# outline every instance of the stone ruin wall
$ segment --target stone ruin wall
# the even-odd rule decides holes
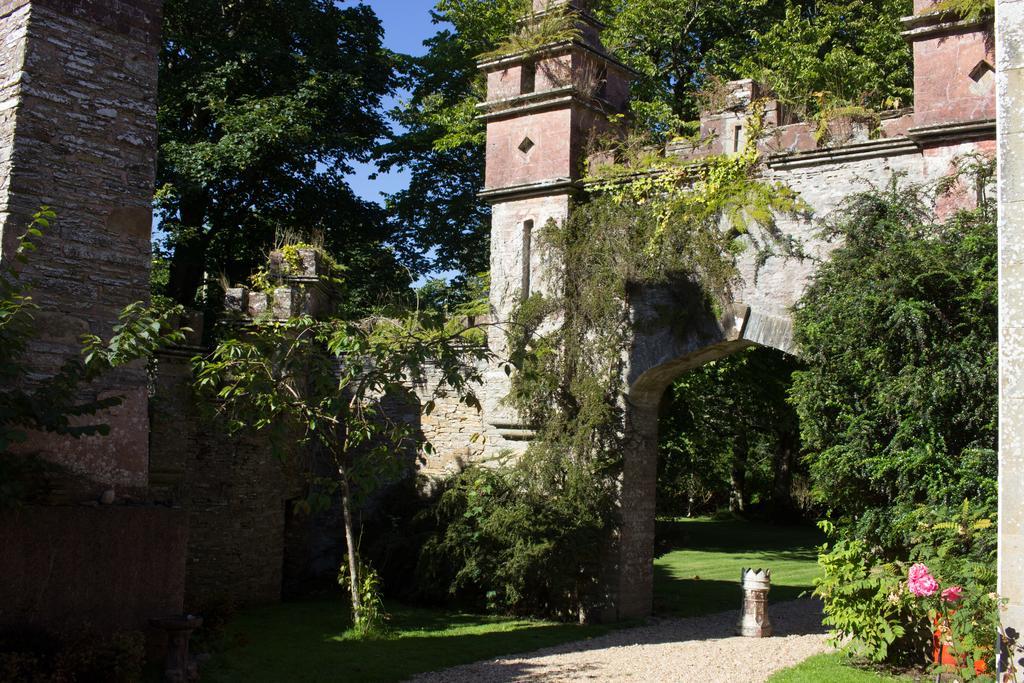
[[[57,211],[59,220],[46,231],[24,272],[34,284],[33,298],[43,309],[36,314],[38,334],[26,357],[34,377],[43,376],[80,351],[80,336],[86,332],[108,337],[122,307],[148,297],[151,211],[156,157],[156,90],[161,2],[157,0],[0,0],[0,260],[10,265],[18,237],[24,233],[31,215],[45,204]],[[37,435],[20,450],[66,466],[83,488],[71,498],[0,513],[0,628],[149,629],[148,619],[182,611],[187,523],[183,511],[142,502],[149,471],[145,368],[135,364],[88,388],[86,396],[125,395],[128,402],[110,416],[111,436],[73,440]],[[97,494],[112,487],[120,498],[115,504],[99,504]]]
[[[820,240],[818,223],[852,193],[886,185],[897,174],[907,183],[932,183],[953,172],[958,158],[975,153],[991,157],[995,151],[994,59],[990,20],[969,23],[927,13],[932,3],[918,0],[918,15],[905,19],[905,38],[911,43],[915,61],[915,100],[912,107],[883,114],[876,132],[857,120],[837,120],[820,141],[813,123],[795,121],[778,102],[768,100],[765,115],[767,133],[758,145],[765,158],[764,180],[790,186],[813,208],[812,220],[779,217],[780,231],[798,240],[812,258],[803,260],[775,255],[760,265],[753,245],[737,259],[740,275],[732,295],[740,313],[737,344],[759,343],[793,352],[789,309],[799,300],[817,265],[838,245]],[[570,195],[580,187],[580,170],[570,171],[577,154],[556,143],[571,138],[573,148],[582,148],[588,138],[579,115],[568,109],[515,112],[521,65],[511,60],[499,67],[487,66],[490,99],[513,111],[492,115],[501,118],[489,124],[486,196],[493,204],[491,251],[492,311],[495,322],[506,319],[524,286],[536,291],[554,286],[545,279],[551,270],[523,231],[524,222],[531,220],[535,237],[549,219],[564,220],[570,209]],[[701,115],[701,144],[669,143],[665,153],[684,159],[737,151],[744,144],[753,101],[764,96],[752,81],[729,82],[721,109]],[[486,462],[505,451],[520,452],[531,435],[502,401],[511,386],[500,364],[485,367],[477,460]],[[631,381],[687,352],[667,329],[648,336],[637,335],[633,350]],[[960,187],[937,205],[940,213],[974,202],[973,188]],[[499,323],[490,334],[491,349],[500,356],[505,349],[504,331]],[[453,463],[466,444],[457,442],[433,456],[438,460]],[[694,360],[688,368],[736,349],[734,344]],[[516,143],[528,137],[534,145],[524,152]]]
[[[1019,639],[1024,630],[1024,323],[1024,153],[1024,0],[998,0],[996,14],[998,45],[999,207],[999,312],[1000,319],[999,378],[999,594],[1008,601],[1003,621],[1008,634]],[[1011,655],[1019,670],[1024,664],[1023,653],[1019,649]]]
[[[45,202],[62,216],[44,242],[32,271],[39,279],[38,299],[61,312],[44,321],[48,336],[34,353],[51,364],[77,350],[77,337],[84,331],[107,333],[118,309],[147,295],[150,211],[155,153],[155,91],[159,0],[0,0],[0,258],[7,259],[29,215]],[[151,405],[152,426],[146,416],[145,380],[141,367],[121,372],[104,389],[133,397],[115,420],[112,438],[68,444],[37,440],[33,446],[87,474],[98,485],[132,489],[150,484],[153,495],[185,508],[187,512],[55,508],[26,519],[0,519],[0,547],[21,546],[24,532],[58,539],[69,532],[87,541],[73,552],[57,542],[43,561],[66,573],[69,585],[82,578],[76,567],[92,566],[81,601],[55,597],[73,615],[113,599],[101,590],[106,576],[120,576],[110,562],[130,569],[119,598],[122,612],[110,617],[121,625],[138,623],[143,612],[180,607],[185,582],[190,603],[272,601],[314,564],[331,569],[329,522],[298,521],[288,514],[288,502],[302,493],[292,474],[280,468],[260,441],[233,441],[203,426],[195,412],[186,371],[195,346],[162,353]],[[781,108],[774,112],[779,127],[764,145],[769,158],[765,177],[794,186],[822,216],[854,189],[883,183],[897,171],[920,180],[940,178],[960,152],[992,150],[991,76],[979,63],[992,60],[990,47],[968,29],[920,21],[908,25],[917,64],[915,110],[883,120],[881,140],[854,139],[820,150],[808,125],[789,122]],[[509,302],[527,275],[531,287],[545,288],[545,265],[534,250],[526,257],[521,223],[533,217],[538,228],[549,218],[564,219],[577,186],[580,149],[600,117],[573,107],[561,118],[503,115],[487,125],[494,135],[488,148],[488,199],[496,202],[492,262],[496,302]],[[449,395],[438,400],[433,414],[418,418],[420,429],[436,450],[422,456],[421,472],[435,477],[507,450],[520,451],[530,436],[502,404],[509,383],[500,365],[485,366],[480,413]],[[753,340],[783,346],[788,306],[797,300],[811,273],[809,265],[779,260],[755,275],[748,262],[736,297],[754,311],[744,323]],[[746,115],[741,105],[705,116],[707,130],[720,133],[707,151],[670,148],[669,153],[688,155],[724,151]],[[4,576],[21,577],[7,586],[19,594],[34,590],[34,555],[3,552]],[[565,191],[513,199],[501,186],[537,177],[538,172]],[[246,298],[243,310],[296,310],[310,301],[285,290],[280,298]],[[512,64],[491,70],[491,79],[513,99],[521,76]],[[830,247],[814,243],[811,223],[785,225],[824,256]],[[625,77],[612,63],[610,97],[626,101]],[[433,394],[436,378],[409,387],[422,400]],[[90,543],[92,538],[133,539],[131,548]],[[958,88],[937,88],[935,74],[960,77]],[[16,608],[0,611],[0,625],[23,618]],[[162,562],[160,571],[138,564],[138,552]],[[503,331],[495,327],[490,338],[496,350],[504,348]],[[520,134],[533,134],[531,149],[518,150]],[[185,544],[181,514],[187,514],[190,540]],[[188,577],[174,563],[188,555]],[[13,593],[0,604],[22,605]],[[1023,2],[1002,2],[1016,11]]]
[[[26,270],[35,285],[32,298],[43,308],[36,314],[37,326],[44,331],[27,354],[37,372],[46,375],[79,352],[81,334],[108,335],[120,309],[132,302],[148,299],[152,194],[155,176],[157,59],[160,23],[160,0],[5,0],[0,3],[0,77],[0,150],[0,259],[9,263],[19,235],[23,234],[31,215],[45,204],[58,213],[58,222],[46,232]],[[37,434],[22,450],[39,453],[94,481],[98,490],[108,487],[143,490],[147,480],[147,450],[146,379],[143,365],[119,370],[87,391],[97,397],[123,395],[128,400],[110,415],[111,434],[107,438],[72,440]]]

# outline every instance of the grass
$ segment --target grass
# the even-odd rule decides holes
[[[661,616],[696,616],[738,608],[740,604],[739,578],[742,567],[771,568],[772,586],[768,600],[775,602],[795,599],[813,589],[813,579],[818,573],[816,547],[824,541],[821,535],[814,527],[777,526],[734,520],[721,521],[703,518],[659,521],[657,531],[660,547],[668,550],[655,560],[655,613]]]
[[[391,605],[390,635],[381,639],[355,640],[347,637],[348,619],[341,596],[335,598],[288,603],[244,611],[233,620],[225,636],[228,646],[203,669],[203,682],[282,682],[358,681],[362,683],[399,681],[416,674],[512,653],[523,652],[604,634],[611,630],[611,626],[585,626],[479,615],[453,613]]]
[[[880,681],[912,681],[916,679],[903,676],[894,676],[872,670],[855,668],[847,664],[844,656],[836,652],[812,657],[794,667],[778,672],[769,679],[769,683],[876,683]]]
[[[203,668],[203,680],[214,683],[357,681],[364,683],[401,681],[414,674],[604,635],[615,626],[584,626],[389,605],[391,616],[389,636],[362,641],[349,637],[347,614],[341,596],[248,609],[234,619],[223,636],[226,647]],[[793,599],[810,589],[817,570],[815,546],[822,540],[813,528],[776,526],[730,520],[662,520],[658,524],[659,545],[666,551],[655,560],[655,612],[660,616],[696,616],[738,608],[740,601],[738,582],[741,566],[771,567],[773,586],[770,597],[773,601]],[[822,655],[776,675],[772,683],[853,683],[899,680],[846,666],[838,655]]]

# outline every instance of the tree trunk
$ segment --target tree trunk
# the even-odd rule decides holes
[[[744,444],[734,455],[730,479],[730,512],[739,514],[746,513],[747,499],[746,483],[748,452]]]
[[[174,249],[169,268],[168,295],[178,303],[190,307],[195,306],[196,295],[203,281],[206,262],[206,254],[209,237],[204,228],[205,218],[204,198],[193,198],[188,200],[183,199],[180,204],[180,213],[181,223],[184,229],[195,231],[189,237],[179,234],[172,237]]]
[[[773,465],[772,516],[778,520],[784,521],[792,517],[795,510],[792,495],[793,464],[796,441],[791,432],[781,436],[775,456]]]
[[[353,623],[358,625],[362,617],[362,608],[360,592],[360,581],[357,551],[355,539],[353,518],[351,508],[351,494],[347,477],[343,469],[338,469],[341,476],[341,503],[343,515],[345,539],[348,557]]]

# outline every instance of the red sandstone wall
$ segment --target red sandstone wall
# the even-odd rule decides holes
[[[496,120],[488,123],[486,175],[485,187],[490,188],[507,187],[567,176],[571,166],[570,145],[572,130],[572,111],[567,108],[537,113],[528,117]],[[533,147],[525,153],[518,147],[527,136],[533,143]]]
[[[182,611],[185,581],[186,520],[184,511],[160,507],[105,506],[101,507],[29,507],[0,514],[0,628],[29,626],[50,629],[72,629],[84,626],[106,630],[145,629],[150,618],[178,614]]]
[[[913,45],[915,66],[915,126],[921,126],[995,118],[995,76],[992,66],[995,62],[992,45],[983,34],[971,28],[949,35],[941,34],[929,39],[917,41]]]

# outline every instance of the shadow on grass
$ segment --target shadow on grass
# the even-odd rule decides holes
[[[662,553],[674,550],[692,550],[710,553],[732,553],[763,554],[767,557],[800,560],[817,561],[817,548],[826,539],[816,528],[807,526],[774,525],[736,520],[688,519],[659,519],[656,523],[656,547]]]
[[[713,620],[660,622],[657,628],[621,628],[626,625],[579,626],[391,605],[390,635],[373,640],[357,640],[347,636],[348,616],[341,595],[315,600],[288,603],[243,611],[229,626],[225,639],[228,646],[203,669],[204,681],[298,682],[343,681],[376,682],[401,681],[419,673],[562,645],[577,652],[619,645],[637,645],[734,636],[734,621]],[[791,600],[810,589],[820,537],[813,529],[769,526],[736,521],[688,520],[658,523],[658,532],[671,550],[655,564],[655,606],[658,616],[691,617],[738,609],[740,603],[739,566],[766,565],[778,570],[779,582],[769,594],[773,602]],[[531,654],[517,662],[487,663],[485,674],[492,680],[536,679],[541,673]],[[778,621],[779,634],[819,632],[821,619],[812,614],[809,620]],[[565,679],[586,679],[597,675],[588,664],[575,664],[558,674]],[[615,630],[614,638],[599,638]]]
[[[377,682],[401,681],[417,674],[477,662],[488,680],[517,680],[539,675],[536,650],[554,647],[559,651],[585,652],[608,648],[724,638],[735,636],[735,623],[726,619],[661,621],[655,627],[621,628],[513,620],[462,614],[444,614],[418,609],[397,608],[391,636],[359,641],[345,637],[347,622],[340,600],[333,599],[280,605],[248,611],[231,626],[229,636],[230,646],[205,668],[203,681],[299,682],[344,681]],[[559,666],[558,675],[571,680],[584,679],[593,674],[589,665],[573,661]],[[782,622],[779,635],[810,633],[814,626],[802,621]],[[487,662],[497,657],[522,655],[521,661]],[[545,676],[552,673],[546,661]]]
[[[245,611],[229,627],[226,649],[217,655],[204,670],[204,681],[220,682],[339,681],[379,682],[404,680],[417,673],[435,670],[509,654],[525,652],[602,635],[612,630],[612,626],[583,626],[478,615],[449,613],[393,605],[388,635],[374,639],[357,640],[347,636],[348,618],[341,598],[332,598],[277,605]]]
[[[770,602],[775,603],[797,599],[813,590],[813,579],[817,572],[817,546],[824,542],[821,534],[812,527],[778,526],[733,520],[696,519],[692,520],[659,520],[656,528],[659,556],[654,567],[655,590],[654,603],[655,614],[660,616],[689,617],[739,609],[742,599],[740,572],[745,567],[773,569],[773,585],[769,595]]]
[[[737,581],[712,580],[682,580],[672,576],[670,571],[664,567],[655,565],[655,576],[654,614],[663,617],[692,617],[739,609],[742,603],[742,593],[737,576]],[[783,586],[773,586],[769,594],[769,602],[774,603],[795,600],[810,594],[813,586]]]

